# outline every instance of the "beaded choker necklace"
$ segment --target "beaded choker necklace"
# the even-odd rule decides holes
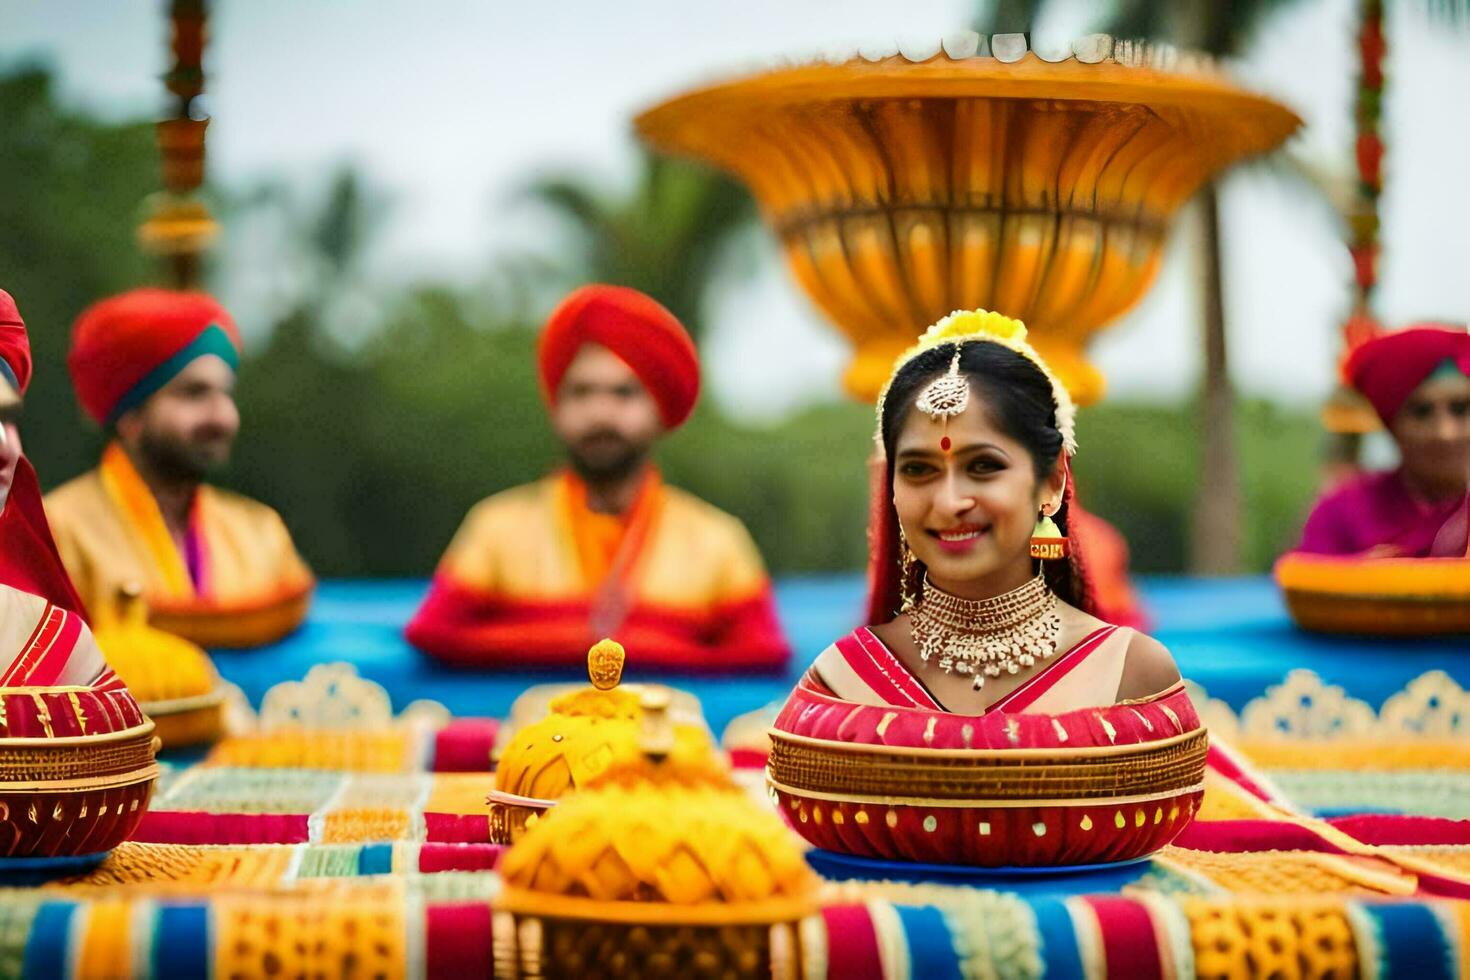
[[[925,575],[921,597],[909,612],[911,635],[925,663],[936,662],[941,670],[973,677],[975,691],[983,688],[986,678],[1015,673],[1055,654],[1061,621],[1056,609],[1057,599],[1040,574],[1012,592],[983,600],[969,600],[949,594],[932,585]]]

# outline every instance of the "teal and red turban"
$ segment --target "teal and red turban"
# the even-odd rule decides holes
[[[700,385],[699,361],[692,339],[675,316],[652,298],[632,288],[606,285],[587,285],[570,293],[550,315],[539,342],[538,363],[543,392],[549,404],[555,406],[561,380],[578,351],[587,343],[596,343],[612,351],[631,368],[657,403],[665,428],[674,429],[687,419],[697,401]]]
[[[113,425],[122,414],[142,404],[197,358],[212,353],[234,368],[238,367],[241,343],[232,317],[217,301],[205,293],[142,288],[100,301],[84,311],[75,324],[67,363],[79,401],[86,412],[101,425]]]
[[[56,605],[80,614],[85,612],[82,602],[74,589],[59,555],[44,512],[39,481],[29,461],[24,456],[12,457],[14,467],[10,474],[8,491],[0,496],[0,583],[23,592],[44,597]],[[13,299],[7,292],[0,290],[0,395],[8,385],[16,396],[23,395],[31,378],[31,358],[26,328]],[[6,464],[0,459],[0,470]]]
[[[1371,338],[1353,349],[1344,361],[1343,374],[1347,383],[1366,396],[1385,425],[1390,424],[1412,392],[1440,368],[1449,365],[1470,377],[1470,334],[1466,328],[1440,324],[1422,324]]]
[[[0,289],[0,382],[8,384],[16,396],[23,395],[28,385],[31,373],[31,362],[27,333],[16,304],[8,292]]]

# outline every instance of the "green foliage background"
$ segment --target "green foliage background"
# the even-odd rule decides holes
[[[335,182],[318,217],[297,230],[302,250],[319,258],[321,283],[273,328],[242,367],[238,394],[245,425],[231,468],[220,481],[282,509],[308,561],[324,576],[426,575],[470,504],[484,495],[541,476],[557,459],[533,377],[534,324],[474,291],[430,283],[405,286],[363,344],[347,352],[327,334],[320,313],[335,278],[348,271],[368,232],[360,185],[350,173]],[[63,369],[67,336],[73,318],[95,298],[145,282],[154,271],[132,240],[142,200],[158,186],[151,125],[108,125],[61,107],[46,71],[22,68],[0,78],[0,118],[7,121],[7,151],[0,156],[0,284],[15,296],[30,328],[38,369],[23,423],[27,450],[49,486],[92,466],[101,438],[83,425]],[[707,401],[686,428],[668,440],[660,454],[667,478],[746,520],[776,573],[854,570],[864,564],[871,409],[851,402],[814,407],[773,426],[753,427],[723,416]],[[700,297],[732,235],[752,219],[748,200],[729,183],[684,166],[649,160],[631,196],[601,197],[577,174],[529,185],[527,192],[563,214],[578,253],[566,280],[604,279],[646,288],[699,328]],[[1083,412],[1079,471],[1086,501],[1128,536],[1139,572],[1182,571],[1197,464],[1193,407],[1109,403]],[[1247,401],[1236,417],[1247,501],[1247,566],[1261,570],[1292,541],[1314,489],[1318,426],[1309,415]]]

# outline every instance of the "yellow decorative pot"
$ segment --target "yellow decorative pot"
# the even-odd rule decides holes
[[[1026,321],[1033,342],[1082,405],[1100,398],[1105,379],[1083,354],[1089,338],[1141,299],[1156,275],[1169,220],[1202,183],[1234,161],[1278,146],[1301,122],[1278,103],[1245,92],[1213,73],[1180,73],[1115,60],[1094,41],[1084,55],[1050,63],[1029,52],[1010,62],[987,56],[952,57],[945,50],[919,63],[898,57],[786,68],[691,91],[644,112],[635,122],[642,137],[660,150],[699,158],[726,170],[747,183],[779,238],[791,269],[808,295],[853,343],[856,354],[845,375],[846,389],[859,398],[874,400],[896,357],[927,326],[953,310],[987,308]]]

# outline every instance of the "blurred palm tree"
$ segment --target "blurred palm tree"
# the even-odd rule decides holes
[[[592,280],[637,288],[659,300],[687,325],[697,340],[704,329],[703,301],[706,290],[728,263],[733,243],[756,224],[753,200],[739,184],[713,171],[684,161],[658,156],[644,150],[640,152],[637,176],[631,190],[624,193],[593,182],[581,175],[562,175],[537,181],[527,191],[529,198],[547,208],[573,232],[572,256],[554,264],[563,287]]]

